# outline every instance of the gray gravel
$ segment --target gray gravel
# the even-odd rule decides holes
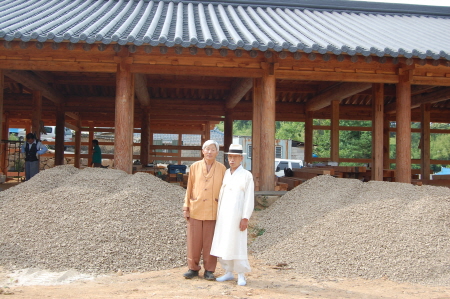
[[[144,173],[129,175],[122,171],[109,169],[87,168],[82,170],[66,165],[42,171],[31,180],[4,191],[0,192],[0,265],[10,269],[19,269],[32,267],[57,271],[73,269],[89,273],[107,273],[113,271],[142,271],[168,269],[181,266],[186,263],[185,223],[181,211],[185,190],[179,186],[167,183],[151,175]]]
[[[349,179],[339,179],[328,176],[320,176],[301,185],[289,192],[273,205],[258,215],[258,227],[267,231],[250,245],[250,249],[257,258],[264,259],[270,264],[286,263],[296,271],[319,278],[336,277],[358,277],[370,279],[385,278],[395,281],[439,285],[450,285],[450,189],[445,187],[423,186],[415,186],[408,184],[371,181],[367,183]]]

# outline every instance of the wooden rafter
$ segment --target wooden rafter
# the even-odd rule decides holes
[[[373,84],[367,83],[342,83],[335,87],[331,88],[309,100],[306,105],[306,111],[314,111],[319,110],[326,107],[330,105],[332,101],[339,100],[339,101],[367,89],[371,88]]]
[[[63,102],[63,95],[58,92],[42,81],[35,75],[26,71],[16,71],[6,70],[5,75],[32,90],[41,91],[43,96],[56,104],[59,104]]]
[[[233,109],[241,100],[245,95],[253,86],[253,78],[241,78],[233,80],[231,89],[229,94],[226,100],[226,108],[229,109]]]

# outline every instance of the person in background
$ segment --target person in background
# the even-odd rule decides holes
[[[93,147],[92,162],[92,166],[95,167],[102,167],[102,155],[101,150],[99,146],[98,140],[94,139],[95,140],[92,140]]]
[[[238,279],[237,284],[241,286],[246,285],[245,273],[251,271],[248,259],[247,250],[247,232],[248,222],[252,214],[254,207],[254,183],[252,174],[241,166],[244,153],[240,144],[231,144],[228,153],[228,160],[230,167],[226,172],[223,181],[220,193],[218,205],[216,226],[211,251],[211,255],[217,256],[222,267],[226,271],[225,275],[217,278],[216,281],[225,281],[234,279],[233,271],[238,272]]]
[[[187,259],[189,270],[182,275],[188,280],[199,275],[200,265],[200,258],[203,253],[204,277],[207,280],[215,280],[214,274],[217,262],[217,257],[210,255],[211,245],[216,221],[219,193],[226,168],[222,163],[215,160],[219,152],[219,144],[213,140],[207,140],[202,147],[203,159],[194,163],[190,166],[189,175],[183,210],[183,215],[187,221]]]
[[[25,154],[25,170],[26,182],[39,172],[39,156],[47,152],[48,148],[44,145],[37,139],[33,133],[28,133],[26,136],[26,141],[21,147],[21,152]]]

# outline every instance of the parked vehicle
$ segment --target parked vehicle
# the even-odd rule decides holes
[[[41,134],[40,139],[41,141],[45,141],[54,142],[55,140],[55,131],[56,127],[54,126],[45,126],[44,128],[46,132],[45,134]],[[64,128],[64,141],[67,142],[72,142],[73,140],[72,130],[68,128]],[[20,141],[24,140],[26,136],[26,132],[27,131],[23,130],[18,132],[18,136]]]
[[[297,168],[302,168],[303,166],[303,161],[301,160],[278,159],[277,159],[275,159],[275,174],[277,177],[281,177],[285,175],[284,172],[285,169],[288,168],[292,169]]]

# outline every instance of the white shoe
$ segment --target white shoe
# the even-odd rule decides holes
[[[239,273],[238,276],[238,280],[237,284],[240,286],[245,286],[246,284],[246,279],[244,274],[243,273]]]
[[[217,278],[216,277],[216,281],[222,282],[224,281],[233,280],[234,278],[234,276],[232,272],[227,272],[226,274]]]

